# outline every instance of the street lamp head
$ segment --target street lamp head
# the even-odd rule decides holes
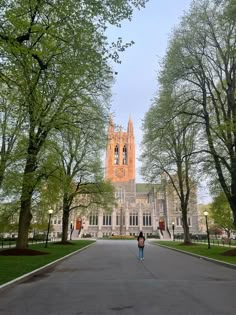
[[[172,225],[175,225],[175,222],[172,222]]]
[[[49,212],[47,213],[52,214],[53,212],[53,210],[51,209],[47,211]]]
[[[204,211],[204,216],[208,216],[208,211]]]

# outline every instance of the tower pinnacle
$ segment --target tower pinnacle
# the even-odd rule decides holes
[[[133,123],[131,117],[130,115],[128,123],[127,131],[129,135],[132,134],[132,136],[134,132]]]

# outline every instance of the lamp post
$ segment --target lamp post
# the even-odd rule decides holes
[[[209,231],[208,226],[208,222],[207,218],[208,214],[208,211],[204,211],[204,214],[206,222],[207,237],[208,241],[208,249],[212,248],[210,246],[210,244]]]
[[[173,241],[175,241],[175,236],[174,232],[175,228],[175,224],[176,223],[172,222],[172,226],[173,236]]]
[[[49,215],[48,226],[46,238],[45,247],[46,249],[48,244],[48,239],[50,228],[51,218],[51,214],[52,216],[53,210],[51,209],[48,211]]]
[[[70,240],[72,240],[72,234],[74,229],[73,222],[74,221],[71,221],[70,226]]]

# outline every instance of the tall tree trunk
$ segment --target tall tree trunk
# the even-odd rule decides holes
[[[68,233],[69,217],[70,209],[68,197],[64,196],[63,201],[63,212],[62,229],[62,242],[66,242],[68,239]]]
[[[189,225],[188,227],[187,221],[186,223],[184,219],[183,221],[183,225],[184,235],[184,243],[187,244],[191,244],[192,242],[190,236],[189,229]]]
[[[30,224],[32,217],[31,211],[31,207],[32,193],[31,196],[29,196],[27,200],[22,200],[21,203],[20,217],[19,220],[18,237],[16,245],[16,248],[20,249],[24,249],[28,247],[28,233]]]
[[[184,232],[184,244],[190,244],[192,243],[191,240],[190,236],[188,223],[187,216],[187,207],[185,206],[183,206],[182,211],[183,228]]]
[[[37,163],[36,164],[37,153],[32,147],[28,147],[28,156],[26,162],[23,178],[21,198],[21,202],[19,222],[18,233],[18,237],[16,245],[16,248],[23,249],[27,248],[28,244],[28,233],[32,217],[31,210],[32,196],[35,188],[35,184],[34,173],[35,172]]]
[[[233,223],[236,229],[236,193],[230,197],[229,200],[230,206],[233,213]]]

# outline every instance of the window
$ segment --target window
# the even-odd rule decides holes
[[[120,215],[117,215],[116,218],[116,225],[119,226],[120,226]],[[125,217],[123,214],[123,222],[122,224],[124,227],[125,223]]]
[[[131,213],[130,216],[130,226],[138,226],[138,214],[136,213]]]
[[[152,213],[146,212],[144,213],[143,214],[143,226],[151,226],[152,225],[151,214]]]
[[[114,164],[117,165],[119,164],[119,149],[118,145],[116,145],[114,151]]]
[[[103,225],[106,226],[110,226],[111,224],[111,215],[106,215],[108,214],[104,215],[103,216]]]
[[[115,193],[115,196],[118,202],[123,203],[125,202],[125,192],[124,188],[120,187],[118,188],[117,189]]]
[[[181,207],[176,201],[175,210],[177,212],[181,212]]]
[[[89,217],[89,225],[93,225],[94,226],[98,225],[98,214],[96,213],[91,213]]]
[[[165,199],[165,193],[162,191],[158,191],[157,194],[157,198],[159,199],[163,199],[161,200]]]
[[[123,164],[126,165],[127,163],[127,147],[128,146],[124,145],[123,150]]]
[[[159,211],[163,212],[164,210],[164,201],[161,200],[159,204]]]
[[[176,226],[182,226],[182,218],[181,217],[177,217],[176,220]]]

